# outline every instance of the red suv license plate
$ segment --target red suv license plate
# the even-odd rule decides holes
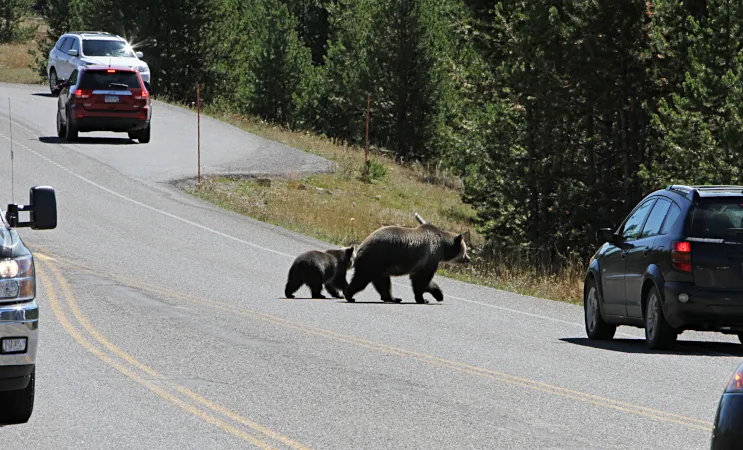
[[[105,103],[118,103],[119,101],[119,96],[113,95],[106,95],[105,98]]]

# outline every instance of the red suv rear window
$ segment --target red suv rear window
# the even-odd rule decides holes
[[[691,232],[691,237],[717,239],[738,239],[743,238],[743,197],[731,198],[711,198],[701,199],[694,211]]]
[[[79,87],[85,90],[108,89],[137,89],[141,88],[137,74],[129,71],[117,71],[112,73],[105,70],[92,70],[84,72]]]

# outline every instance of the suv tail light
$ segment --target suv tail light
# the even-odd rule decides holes
[[[672,244],[671,257],[674,268],[681,271],[690,273],[692,272],[691,253],[691,243],[682,241],[674,241]]]
[[[78,99],[85,99],[89,98],[92,94],[92,90],[75,89],[71,94],[73,96]]]
[[[146,89],[141,89],[141,92],[139,93],[134,93],[134,99],[137,100],[146,100],[149,96],[149,94]]]

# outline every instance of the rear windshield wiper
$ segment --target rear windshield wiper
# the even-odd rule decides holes
[[[109,87],[118,87],[123,89],[127,89],[130,87],[126,84],[120,83],[109,83]]]
[[[729,228],[726,230],[732,233],[739,234],[743,234],[743,228]]]

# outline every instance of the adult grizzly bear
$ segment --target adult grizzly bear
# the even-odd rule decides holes
[[[355,302],[353,296],[362,290],[371,282],[379,293],[382,301],[398,303],[402,300],[391,295],[391,276],[410,275],[416,303],[429,303],[422,295],[426,292],[431,293],[438,302],[443,301],[443,292],[432,280],[440,262],[465,263],[470,261],[465,240],[469,233],[457,234],[445,231],[425,222],[416,215],[421,225],[415,228],[396,226],[387,226],[379,228],[366,238],[358,247],[354,263],[355,270],[351,282],[344,290],[344,296],[348,302]]]
[[[331,296],[342,299],[339,289],[342,290],[347,286],[346,273],[353,263],[354,246],[338,249],[333,249],[325,251],[312,250],[301,254],[295,259],[289,271],[284,295],[288,298],[294,298],[294,294],[303,284],[307,284],[311,291],[312,298],[326,298],[322,293],[323,285]]]

